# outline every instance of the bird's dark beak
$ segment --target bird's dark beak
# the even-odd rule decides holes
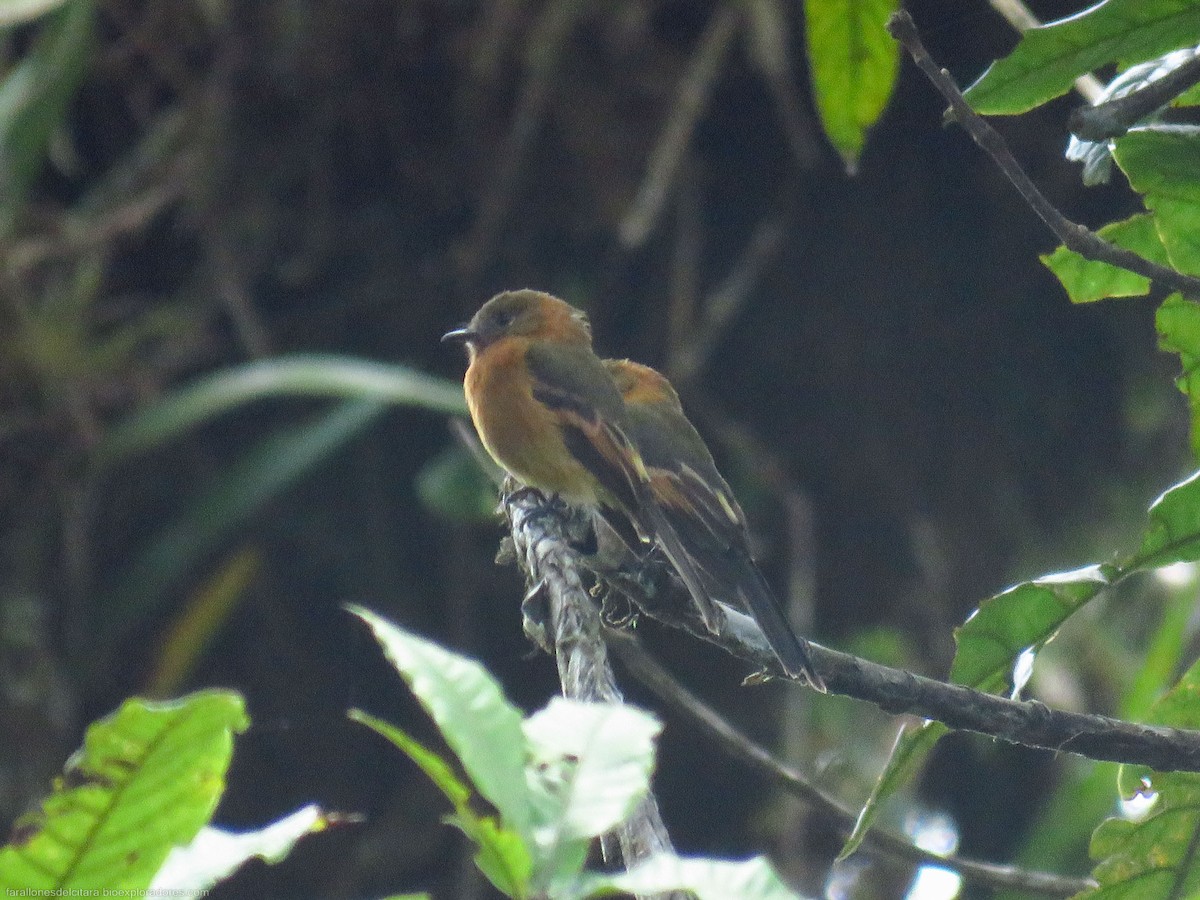
[[[468,343],[476,337],[476,333],[467,327],[460,327],[444,334],[440,341],[444,343],[449,342]]]

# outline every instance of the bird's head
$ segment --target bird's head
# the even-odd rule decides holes
[[[546,340],[591,346],[591,330],[586,314],[563,301],[546,293],[526,289],[498,294],[482,306],[466,326],[449,332],[443,336],[442,341],[462,341],[474,354],[505,337],[523,337],[533,340]]]

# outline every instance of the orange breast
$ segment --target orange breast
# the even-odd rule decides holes
[[[597,505],[597,480],[567,451],[555,414],[533,398],[531,380],[524,358],[527,341],[509,337],[495,342],[476,355],[466,374],[465,389],[471,416],[485,448],[504,469],[527,485],[559,495],[568,502],[584,505]]]

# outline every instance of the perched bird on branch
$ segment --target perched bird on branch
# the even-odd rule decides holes
[[[763,596],[750,588],[752,574],[762,581],[747,552],[743,556],[750,569],[726,583],[746,542],[741,514],[698,435],[679,411],[678,418],[686,427],[679,469],[659,454],[663,442],[653,426],[638,426],[654,449],[655,465],[648,469],[634,437],[634,418],[649,418],[639,402],[627,405],[604,362],[592,350],[591,328],[584,313],[552,295],[530,290],[503,292],[485,303],[466,326],[447,333],[442,339],[464,341],[471,357],[464,384],[470,413],[484,447],[506,471],[528,486],[556,495],[569,504],[594,509],[607,517],[624,515],[642,537],[658,545],[689,591],[707,628],[717,632],[724,618],[710,591],[717,584],[743,600],[758,621],[786,672],[824,690],[823,682],[813,671],[804,646],[791,631],[773,599],[764,623],[755,605]],[[681,474],[698,468],[717,477],[706,493],[680,494]],[[723,544],[710,534],[710,518],[732,538],[733,557],[709,560],[704,557]],[[714,520],[713,510],[691,509],[696,504],[716,503],[731,524]],[[694,434],[701,457],[690,440]]]

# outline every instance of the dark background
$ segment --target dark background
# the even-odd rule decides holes
[[[942,678],[953,654],[952,629],[985,597],[1022,578],[1103,559],[1134,544],[1145,505],[1187,469],[1184,403],[1169,382],[1176,363],[1156,352],[1149,300],[1074,307],[1036,258],[1056,241],[960,130],[940,127],[942,102],[906,59],[893,97],[851,179],[812,119],[798,3],[784,3],[794,49],[791,106],[779,102],[740,34],[724,59],[656,229],[636,248],[617,238],[714,7],[710,2],[233,1],[225,5],[104,0],[95,58],[17,232],[7,240],[0,394],[0,611],[30,633],[7,641],[0,820],[10,820],[43,791],[90,721],[146,687],[164,635],[198,590],[235,551],[254,553],[258,572],[179,690],[225,685],[245,692],[255,724],[239,741],[220,823],[249,828],[312,800],[366,819],[307,840],[280,866],[251,865],[214,897],[356,897],[427,888],[440,897],[487,896],[437,794],[402,757],[343,717],[355,705],[434,736],[365,631],[339,608],[352,600],[483,660],[527,710],[556,693],[555,667],[521,636],[518,574],[493,565],[500,525],[437,515],[416,494],[418,474],[455,443],[442,418],[398,407],[309,473],[131,622],[106,604],[136,555],[196,486],[221,477],[255,440],[323,408],[306,400],[252,405],[99,478],[86,461],[108,426],[198,375],[276,353],[318,350],[399,363],[458,379],[465,360],[437,340],[498,290],[532,286],[588,309],[602,354],[633,357],[675,373],[683,397],[751,516],[762,564],[817,640]],[[728,857],[781,849],[780,868],[817,893],[839,843],[829,824],[790,805],[668,715],[656,787],[679,850]],[[745,668],[704,645],[645,626],[644,638],[688,685],[854,803],[863,798],[899,723],[861,704],[738,686]],[[185,135],[136,185],[158,202],[84,241],[100,261],[96,299],[80,318],[93,337],[166,306],[182,313],[179,324],[100,371],[34,363],[17,337],[27,299],[51,296],[85,256],[68,231],[89,189],[135,157],[170,115]],[[911,801],[954,816],[966,853],[1004,862],[1059,775],[1053,758],[958,737],[943,743]],[[1134,211],[1125,184],[1086,190],[1062,154],[1073,95],[1000,127],[1030,174],[1067,215],[1094,226]],[[966,85],[1015,44],[1016,34],[981,0],[907,3],[935,58]],[[1116,622],[1116,657],[1079,656],[1058,701],[1106,711],[1135,658],[1121,641],[1147,624]],[[776,236],[696,372],[680,362],[704,309],[764,232]],[[910,872],[893,864],[860,879],[861,896],[899,896]],[[48,263],[11,264],[39,240],[61,248]],[[1080,3],[1032,3],[1043,21],[1078,11]],[[574,15],[556,52],[547,45],[548,20]],[[633,683],[630,698],[654,706]]]

